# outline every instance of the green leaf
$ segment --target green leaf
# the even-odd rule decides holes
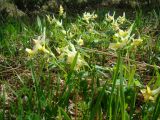
[[[71,119],[68,115],[63,109],[64,108],[59,107],[58,110],[59,108],[60,116],[63,115],[64,115],[64,119],[67,120],[71,120]]]
[[[41,20],[39,16],[37,16],[37,23],[40,30],[42,33],[42,24]]]

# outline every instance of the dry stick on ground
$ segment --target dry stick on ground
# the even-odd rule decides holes
[[[96,53],[94,52],[101,54],[110,56],[114,57],[118,57],[118,56],[112,53],[110,53],[98,50],[88,48],[84,47],[79,48],[81,47],[77,47],[78,49],[82,49],[90,53]],[[153,68],[158,67],[156,68],[160,69],[160,66],[148,64],[148,63],[136,61],[128,58],[122,57],[123,59],[129,61],[139,64],[146,66],[148,66]]]
[[[0,73],[8,73],[6,72],[14,71],[20,68],[22,66],[18,66],[18,67],[8,69],[1,72]]]

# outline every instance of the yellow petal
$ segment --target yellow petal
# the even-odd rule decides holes
[[[154,97],[150,96],[149,95],[149,100],[154,101],[156,99]]]
[[[60,5],[59,14],[61,17],[63,15],[64,11],[64,9],[62,5]]]
[[[143,90],[140,90],[142,94],[146,93],[146,89],[141,89]]]
[[[146,89],[142,89],[141,92],[143,95],[145,101],[152,100],[153,102],[154,98],[154,97],[150,88],[151,87],[146,86],[148,87]]]
[[[80,44],[80,46],[84,45],[83,39],[80,38],[77,42],[79,46]]]
[[[147,93],[152,94],[152,92],[150,88],[150,87],[147,86]]]
[[[134,39],[132,43],[131,44],[132,46],[136,46],[140,45],[143,41],[143,40],[139,38],[140,39]]]
[[[33,55],[34,53],[34,51],[28,48],[25,49],[25,50],[29,55]]]

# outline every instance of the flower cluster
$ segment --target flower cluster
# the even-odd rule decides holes
[[[39,52],[41,52],[52,55],[52,53],[48,50],[46,49],[45,40],[45,31],[44,34],[42,36],[38,36],[38,39],[33,39],[34,43],[34,45],[33,49],[26,48],[26,51],[30,57],[32,57],[38,53]]]
[[[58,27],[63,27],[63,25],[62,20],[57,20],[54,16],[52,17],[48,15],[47,14],[47,19],[50,24],[54,24]]]
[[[97,14],[94,14],[94,11],[92,14],[87,12],[83,13],[83,18],[82,19],[88,23],[89,23],[90,20],[93,20],[97,18]]]
[[[110,15],[108,12],[105,16],[106,21],[110,22],[114,21],[115,12],[112,14],[114,15]]]
[[[83,66],[87,64],[86,63],[79,52],[77,51],[76,50],[74,45],[70,42],[69,43],[69,44],[64,47],[60,48],[57,47],[56,49],[59,55],[57,58],[57,60],[62,61],[65,63],[72,65],[70,64],[72,64],[74,60],[76,55],[78,55],[77,57],[75,69],[78,70]],[[50,24],[53,24],[62,35],[64,40],[65,40],[65,44],[64,42],[65,45],[67,40],[68,42],[68,39],[73,39],[74,36],[77,31],[79,31],[76,29],[78,29],[77,25],[73,24],[72,23],[72,28],[67,30],[63,27],[62,20],[57,19],[53,16],[54,17],[48,16],[47,17],[47,18]],[[87,20],[89,23],[89,21],[94,19],[98,16],[93,13],[92,14],[88,13],[84,13],[84,20]],[[84,42],[82,38],[81,37],[77,39],[74,39],[76,41],[77,45],[81,46],[84,45]],[[59,12],[59,16],[63,16],[61,15],[64,14],[64,10],[62,6],[60,6]]]
[[[111,22],[115,24],[117,23],[122,24],[128,20],[125,18],[125,13],[123,13],[123,16],[119,16],[115,21],[115,13],[114,11],[113,15],[110,15],[108,12],[105,16],[106,21]]]
[[[143,41],[140,37],[137,39],[134,38],[135,34],[131,34],[132,32],[133,26],[134,24],[131,25],[128,30],[123,30],[121,27],[121,25],[127,21],[125,17],[125,13],[123,13],[123,16],[119,16],[116,20],[114,16],[116,15],[115,14],[115,12],[112,17],[109,13],[107,14],[106,15],[106,20],[111,23],[111,26],[115,33],[113,36],[113,40],[115,40],[115,42],[114,43],[110,43],[109,48],[116,51],[116,50],[121,49],[122,49],[128,46],[135,47],[136,47],[142,43]]]
[[[110,44],[109,48],[114,50],[121,49],[128,45],[133,38],[134,35],[131,35],[133,25],[129,28],[131,29],[126,30],[126,31],[119,29],[118,30],[113,36],[113,39],[117,42],[113,43],[110,43]]]

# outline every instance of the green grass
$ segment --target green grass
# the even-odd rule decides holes
[[[122,27],[122,29],[128,29],[134,22],[131,34],[135,34],[135,37],[141,37],[144,41],[134,49],[130,45],[130,43],[120,50],[114,51],[109,48],[110,43],[115,43],[113,36],[116,32],[111,24],[104,20],[105,13],[101,11],[98,11],[100,17],[87,23],[82,19],[82,15],[78,15],[73,18],[67,15],[67,19],[57,15],[55,20],[63,20],[63,26],[58,26],[55,22],[51,23],[47,20],[47,17],[38,17],[32,22],[27,22],[27,20],[19,19],[9,19],[1,25],[0,30],[0,112],[0,119],[16,119],[20,120],[27,119],[33,120],[48,119],[56,119],[60,120],[64,119],[69,120],[73,119],[78,120],[101,120],[105,119],[114,120],[144,119],[149,120],[151,119],[156,120],[160,117],[160,91],[155,97],[155,101],[154,102],[150,100],[145,101],[141,90],[146,88],[147,84],[152,90],[154,90],[160,87],[159,63],[160,41],[159,24],[160,16],[160,12],[155,11],[145,14],[141,11],[136,13],[135,17],[131,19],[127,18],[127,22]],[[30,59],[25,49],[34,47],[33,39],[37,39],[37,36],[44,35],[44,30],[46,33],[46,48],[49,52],[49,54],[40,51]],[[59,56],[67,51],[66,45],[70,45],[69,50],[73,49],[70,44],[71,42],[77,51],[72,62],[68,62],[72,57],[68,61],[67,55],[60,57]],[[87,64],[81,66],[80,69],[76,69],[78,64],[80,63],[80,56]],[[81,37],[85,44],[81,47],[77,42]],[[130,16],[128,11],[125,16]],[[57,48],[60,48],[60,53],[58,52]],[[116,11],[116,18],[119,16]],[[65,35],[63,31],[68,31]],[[55,56],[51,55],[52,52]]]

